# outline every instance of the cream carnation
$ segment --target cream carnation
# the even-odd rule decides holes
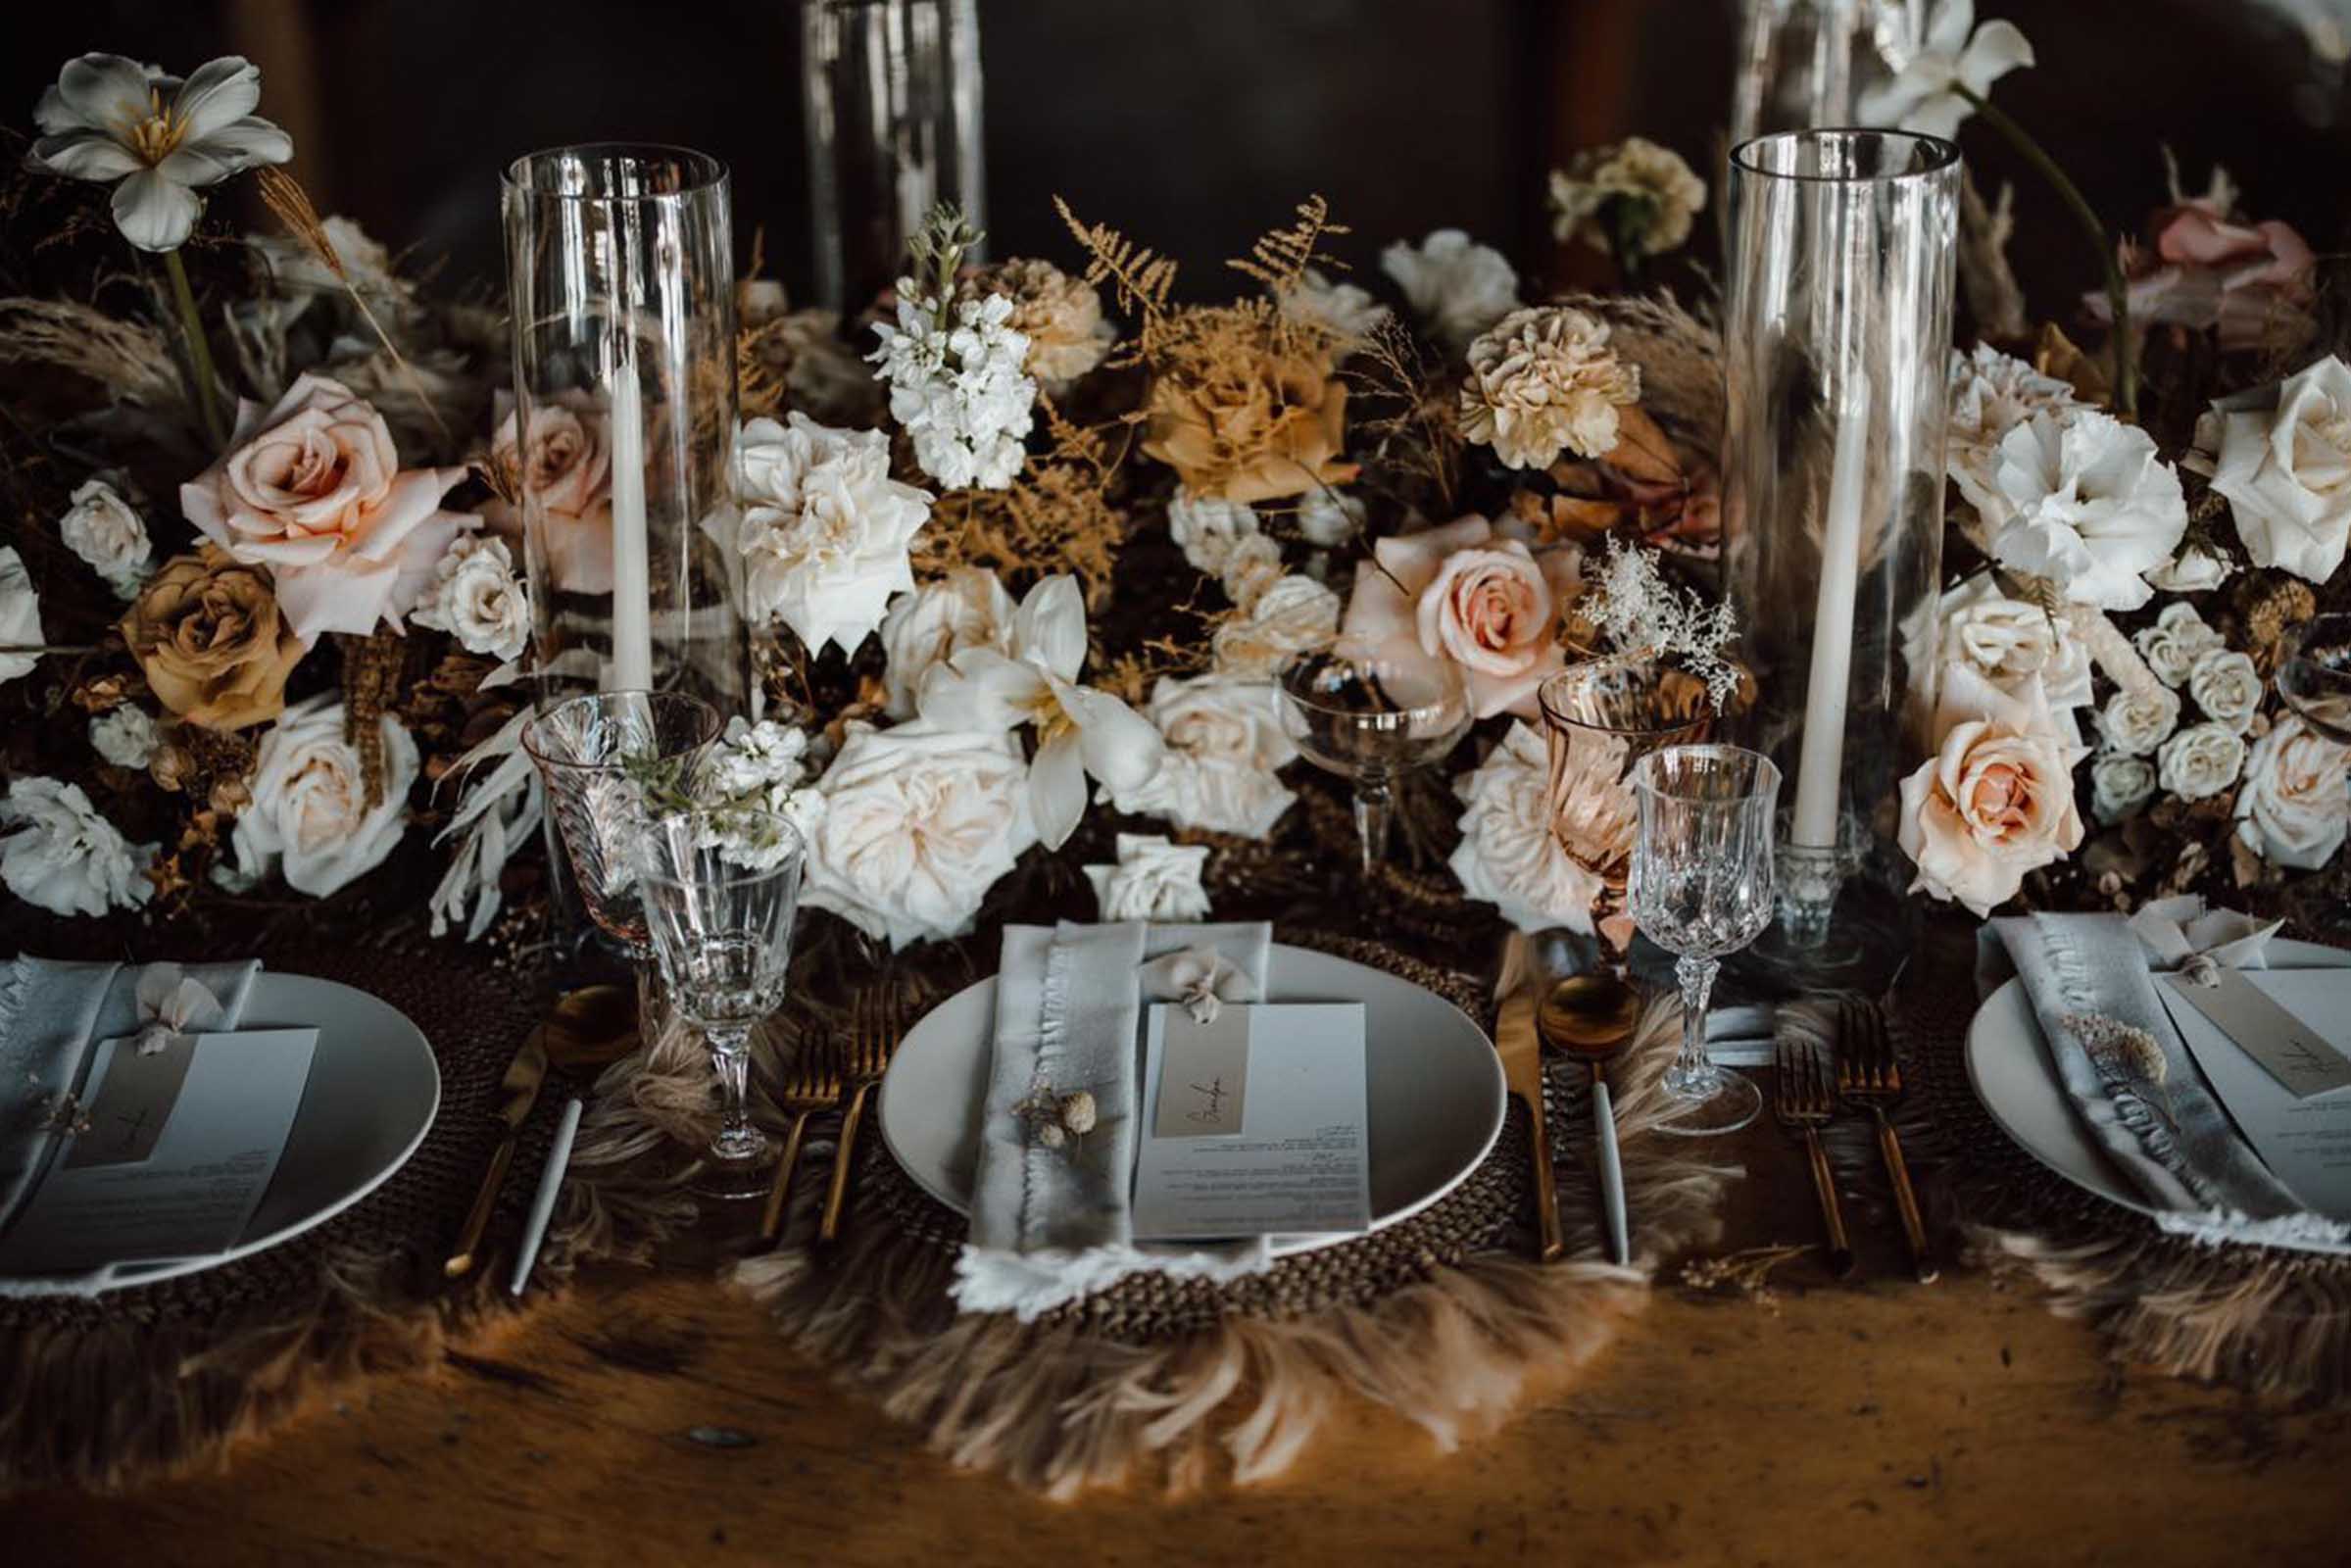
[[[881,624],[892,596],[914,588],[908,550],[929,516],[929,494],[890,478],[889,438],[885,432],[830,430],[795,411],[784,425],[763,417],[746,422],[735,441],[741,514],[733,536],[746,564],[746,610],[755,619],[779,618],[816,655],[832,642],[851,653]]]
[[[1564,452],[1594,459],[1605,457],[1618,443],[1619,408],[1639,402],[1640,371],[1621,363],[1608,345],[1609,326],[1595,318],[1570,307],[1535,307],[1509,314],[1471,345],[1468,356],[1470,374],[1461,391],[1461,429],[1467,440],[1492,446],[1500,462],[1512,468],[1545,468]]]
[[[18,898],[58,915],[100,915],[115,907],[138,907],[152,897],[155,886],[142,873],[153,860],[158,845],[132,845],[95,808],[79,785],[38,776],[19,776],[11,781],[0,808],[0,881]]]
[[[281,864],[288,887],[314,897],[326,897],[385,860],[404,831],[409,793],[420,770],[416,743],[389,712],[378,717],[384,776],[379,800],[369,805],[361,754],[345,736],[346,715],[342,704],[323,693],[286,710],[262,741],[250,782],[252,803],[236,819],[232,840],[241,873],[256,879]]]
[[[2235,804],[2238,837],[2271,863],[2301,870],[2317,870],[2327,864],[2341,848],[2351,816],[2351,781],[2347,781],[2351,751],[2311,731],[2298,717],[2287,715],[2252,746],[2244,766],[2244,785]]]

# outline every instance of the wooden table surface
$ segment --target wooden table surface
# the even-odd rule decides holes
[[[1102,1564],[1574,1562],[2188,1564],[2351,1562],[2351,1414],[2294,1413],[2107,1363],[2090,1329],[2055,1317],[2026,1289],[1961,1270],[1927,1288],[1906,1281],[1891,1237],[1874,1231],[1859,1283],[1834,1285],[1805,1257],[1780,1271],[1777,1307],[1667,1285],[1598,1367],[1573,1386],[1542,1389],[1510,1425],[1447,1456],[1393,1414],[1350,1408],[1280,1482],[1173,1499],[1124,1493],[1057,1506],[951,1467],[790,1353],[748,1300],[694,1269],[609,1272],[470,1344],[428,1374],[382,1375],[322,1399],[295,1424],[240,1447],[229,1470],[111,1498],[41,1494],[0,1507],[0,1562],[66,1563],[783,1562],[1098,1568]],[[1813,1238],[1809,1196],[1795,1147],[1757,1131],[1737,1150],[1757,1175],[1735,1187],[1724,1249]]]

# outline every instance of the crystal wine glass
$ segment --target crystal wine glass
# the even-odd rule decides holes
[[[2333,612],[2317,615],[2287,636],[2276,679],[2280,698],[2314,732],[2340,744],[2351,745],[2351,613]]]
[[[1708,1001],[1720,959],[1754,941],[1774,913],[1774,821],[1781,775],[1768,758],[1729,745],[1668,747],[1641,760],[1633,775],[1639,820],[1630,877],[1630,904],[1640,931],[1676,956],[1684,1017],[1683,1047],[1663,1080],[1664,1091],[1685,1109],[1659,1130],[1689,1136],[1723,1134],[1746,1125],[1760,1109],[1760,1094],[1751,1082],[1724,1071],[1707,1056],[1705,1042]]]
[[[1302,755],[1321,768],[1352,781],[1362,870],[1368,876],[1385,854],[1396,779],[1407,770],[1437,762],[1457,744],[1473,717],[1462,673],[1455,664],[1417,652],[1373,650],[1344,642],[1336,648],[1298,655],[1278,674],[1279,705],[1286,733]]]
[[[759,1172],[771,1155],[771,1143],[750,1120],[748,1104],[749,1049],[752,1027],[784,1003],[805,851],[801,835],[780,815],[737,807],[695,807],[656,816],[635,839],[634,862],[653,948],[678,1012],[703,1032],[711,1051],[721,1094],[719,1128],[708,1149],[709,1168],[700,1190],[722,1199],[756,1197],[765,1189]]]

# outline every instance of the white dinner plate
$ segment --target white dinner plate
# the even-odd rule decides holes
[[[1506,1093],[1498,1058],[1486,1033],[1456,1006],[1397,976],[1311,950],[1276,944],[1271,950],[1269,999],[1275,1003],[1358,1002],[1365,1004],[1370,1200],[1374,1231],[1407,1218],[1451,1192],[1490,1152],[1502,1127]],[[967,1214],[980,1142],[980,1123],[991,1066],[996,982],[990,978],[967,988],[929,1012],[901,1042],[883,1081],[880,1121],[886,1147],[910,1178],[940,1202]],[[1285,1237],[1273,1241],[1275,1253],[1302,1251],[1328,1243],[1329,1238]]]
[[[2103,1151],[2080,1117],[2059,1077],[2055,1061],[2020,979],[2011,979],[1985,1000],[1971,1022],[1965,1053],[1971,1084],[1996,1123],[2040,1163],[2081,1187],[2119,1205],[2150,1216],[2159,1212]],[[2273,968],[2351,967],[2351,952],[2311,943],[2278,939],[2266,950]]]
[[[422,1033],[401,1012],[373,996],[332,981],[265,971],[257,976],[239,1028],[253,1030],[316,1026],[319,1035],[296,1117],[269,1187],[239,1242],[224,1252],[192,1258],[116,1265],[103,1288],[115,1290],[207,1270],[295,1238],[355,1204],[398,1171],[421,1143],[439,1106],[440,1077],[431,1048]],[[34,1276],[9,1280],[12,1294],[42,1294],[45,1285],[62,1291],[63,1283]]]

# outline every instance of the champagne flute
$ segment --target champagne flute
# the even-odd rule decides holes
[[[1284,730],[1301,754],[1322,769],[1352,781],[1361,869],[1367,877],[1385,855],[1396,780],[1407,770],[1437,762],[1454,748],[1473,720],[1465,683],[1458,665],[1409,650],[1372,649],[1345,641],[1336,648],[1298,655],[1280,670],[1277,685]]]
[[[1770,760],[1739,747],[1703,745],[1665,748],[1641,760],[1632,775],[1640,817],[1628,888],[1638,929],[1660,947],[1676,955],[1684,1017],[1682,1050],[1662,1081],[1666,1095],[1685,1108],[1658,1130],[1686,1136],[1715,1135],[1743,1127],[1757,1115],[1762,1100],[1755,1085],[1713,1064],[1706,1052],[1706,1011],[1720,958],[1750,944],[1768,925],[1774,913],[1774,821],[1781,775]]]

